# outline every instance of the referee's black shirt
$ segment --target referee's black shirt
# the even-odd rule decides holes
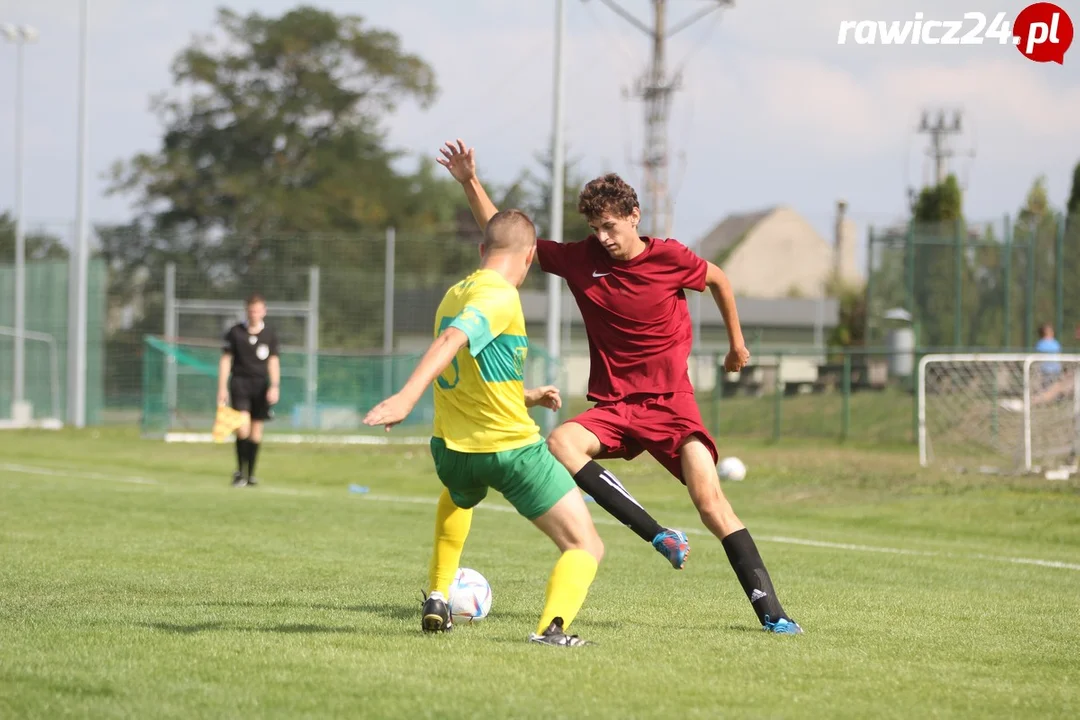
[[[275,332],[265,323],[259,333],[250,333],[246,322],[241,322],[229,329],[225,335],[222,350],[231,354],[233,358],[232,367],[232,377],[269,379],[268,361],[271,356],[278,356],[279,350],[278,339]]]

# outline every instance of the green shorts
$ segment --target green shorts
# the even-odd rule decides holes
[[[492,453],[465,453],[449,449],[441,438],[432,438],[430,444],[438,476],[450,493],[451,499],[460,508],[472,508],[485,498],[490,487],[503,495],[520,514],[531,521],[544,514],[576,486],[568,471],[554,458],[543,441],[514,450]]]

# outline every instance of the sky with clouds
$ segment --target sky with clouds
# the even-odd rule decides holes
[[[735,0],[733,7],[716,12],[668,41],[670,65],[682,68],[682,87],[673,101],[670,126],[676,237],[694,243],[725,215],[784,203],[804,214],[827,238],[836,200],[845,199],[863,237],[869,224],[883,224],[903,217],[907,187],[928,180],[927,138],[915,131],[924,108],[963,109],[965,132],[953,141],[953,167],[966,187],[966,215],[984,221],[1015,213],[1036,176],[1045,175],[1054,206],[1063,206],[1080,149],[1080,48],[1072,47],[1061,64],[1029,62],[1012,45],[837,45],[839,24],[846,20],[909,20],[920,10],[927,19],[958,20],[972,10],[1014,18],[1026,3],[1001,0]],[[388,123],[390,141],[413,157],[434,157],[442,141],[459,136],[476,149],[481,180],[508,183],[551,142],[555,0],[328,0],[310,3],[337,12],[363,15],[372,25],[396,32],[406,47],[433,65],[441,93],[430,109],[404,104]],[[151,95],[169,89],[171,58],[195,35],[212,29],[217,6],[276,15],[299,3],[278,0],[89,0],[89,214],[95,222],[130,218],[130,198],[106,197],[104,175],[114,161],[157,147],[160,129],[148,106]],[[647,67],[649,39],[597,0],[566,0],[568,33],[565,129],[569,150],[587,176],[615,170],[640,186],[644,106],[623,93]],[[40,41],[26,49],[26,212],[29,223],[64,231],[75,214],[78,0],[0,0],[0,22],[30,23],[40,29]],[[0,210],[14,204],[14,48],[0,42]],[[670,24],[706,8],[711,0],[668,0]],[[652,18],[649,0],[622,0],[620,4],[643,21]],[[1080,1],[1059,0],[1059,4],[1080,24]]]

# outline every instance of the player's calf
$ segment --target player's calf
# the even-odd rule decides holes
[[[721,490],[712,454],[699,440],[691,439],[680,448],[680,452],[687,489],[705,525],[722,543],[731,565],[764,630],[781,634],[798,634],[803,630],[790,619],[780,603],[768,572],[752,537],[737,516]]]
[[[571,644],[564,630],[570,626],[583,604],[604,553],[603,543],[596,530],[588,510],[579,492],[570,486],[560,499],[544,513],[532,519],[533,523],[553,541],[562,553],[549,577],[545,595],[545,604],[535,633],[529,640],[551,644]],[[567,477],[565,481],[569,487],[570,481]]]

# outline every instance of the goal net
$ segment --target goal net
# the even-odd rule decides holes
[[[0,429],[61,429],[63,425],[59,351],[53,334],[22,330],[0,325]],[[23,397],[17,400],[13,390],[14,378],[14,345],[21,338],[24,349]]]
[[[272,442],[362,444],[427,443],[434,415],[433,392],[429,388],[406,420],[391,433],[361,424],[366,412],[388,395],[400,389],[419,361],[422,354],[370,355],[320,350],[314,360],[314,373],[309,372],[310,355],[305,349],[283,347],[280,351],[281,381],[279,402],[273,407],[274,418],[264,426],[264,440]],[[211,442],[215,416],[221,344],[204,341],[173,342],[150,335],[144,339],[142,432],[145,437],[158,437],[170,442]],[[542,385],[551,359],[538,349],[530,347],[525,366],[525,386]],[[548,410],[534,409],[530,411],[537,420]]]
[[[919,433],[920,462],[924,467],[935,464],[961,470],[1000,473],[1038,473],[1073,474],[1080,444],[1080,355],[1034,354],[951,354],[927,355],[921,360],[918,373]]]

